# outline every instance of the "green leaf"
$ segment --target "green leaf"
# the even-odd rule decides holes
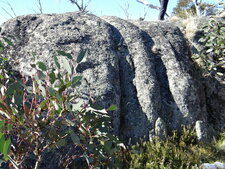
[[[36,64],[31,64],[29,65],[33,68],[36,68]]]
[[[0,133],[0,153],[3,153],[3,149],[5,141],[5,138],[3,133]]]
[[[61,94],[64,90],[65,92],[66,86],[67,85],[62,85],[59,89],[58,92]]]
[[[63,62],[63,66],[69,74],[72,74],[72,70],[70,66],[69,62],[66,58],[62,58]]]
[[[0,41],[0,48],[4,48],[4,44]]]
[[[56,76],[54,72],[51,72],[49,75],[51,84],[53,84],[55,81],[56,80]]]
[[[80,139],[71,128],[69,131],[69,132],[72,140],[75,145],[80,144]]]
[[[59,70],[60,68],[60,64],[59,64],[57,56],[54,56],[54,60],[56,65]]]
[[[4,158],[7,162],[8,158],[8,153],[10,148],[11,140],[9,139],[7,139],[4,144],[3,151]]]
[[[1,129],[4,125],[4,121],[0,121],[0,127]]]
[[[58,54],[64,56],[65,56],[69,59],[72,59],[72,55],[68,53],[64,52],[66,51],[57,50]]]
[[[47,69],[46,65],[42,62],[38,62],[38,66],[42,71],[46,71]]]
[[[9,39],[5,38],[3,38],[8,45],[13,46],[13,44]]]
[[[63,139],[59,140],[56,144],[57,147],[61,147],[66,145],[67,143],[66,139]]]
[[[103,108],[99,105],[96,103],[90,103],[90,107],[96,110],[102,110]]]
[[[6,95],[9,96],[13,94],[15,90],[18,90],[20,86],[20,83],[19,82],[15,82],[9,86],[6,92]]]
[[[46,75],[41,71],[38,71],[38,78],[41,80],[45,80],[46,79]]]
[[[114,111],[118,109],[116,105],[112,105],[106,110],[109,111]]]
[[[47,106],[46,105],[48,102],[48,100],[45,100],[41,102],[39,106],[41,109],[46,109]]]
[[[56,91],[51,87],[50,86],[48,90],[50,95],[51,96],[55,96],[56,95]]]
[[[72,81],[72,85],[74,85],[78,83],[78,81],[79,83],[82,78],[82,76],[76,76],[74,77],[73,77]]]
[[[83,59],[85,55],[87,50],[83,50],[83,48],[78,55],[77,59],[77,63],[80,63]]]

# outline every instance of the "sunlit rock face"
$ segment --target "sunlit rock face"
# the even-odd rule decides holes
[[[142,138],[149,139],[156,135],[164,137],[167,132],[174,129],[179,129],[182,125],[195,124],[199,119],[208,125],[208,119],[204,88],[197,72],[190,59],[190,50],[184,37],[179,28],[168,22],[126,21],[116,17],[104,17],[100,18],[90,14],[74,13],[48,15],[46,14],[21,16],[10,20],[2,24],[1,35],[9,35],[14,37],[14,48],[8,50],[4,55],[15,59],[14,68],[23,72],[28,75],[32,74],[30,64],[33,60],[35,54],[36,60],[45,62],[49,67],[53,66],[53,56],[56,55],[56,50],[63,50],[75,56],[76,58],[81,48],[88,49],[87,55],[84,61],[77,67],[77,72],[83,75],[82,85],[80,87],[82,98],[87,100],[90,96],[98,99],[99,104],[106,108],[113,104],[117,105],[118,110],[110,113],[114,130],[115,133],[132,142],[136,142]]]

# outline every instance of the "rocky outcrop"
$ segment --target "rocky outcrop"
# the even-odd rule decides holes
[[[127,21],[114,17],[104,17],[100,18],[90,14],[74,13],[67,13],[63,14],[45,15],[47,14],[21,16],[10,20],[1,25],[1,35],[9,35],[14,37],[14,48],[7,51],[6,56],[15,58],[14,69],[22,71],[29,75],[32,67],[28,63],[33,62],[33,53],[35,53],[36,59],[45,62],[50,68],[52,65],[52,57],[56,54],[56,50],[63,50],[76,56],[82,47],[89,50],[85,59],[77,69],[77,72],[83,75],[81,91],[83,98],[90,96],[99,99],[99,103],[106,108],[111,104],[116,104],[119,109],[111,113],[112,120],[115,133],[119,134],[127,140],[131,139],[133,143],[142,138],[148,139],[155,135],[165,138],[166,132],[175,129],[179,129],[181,125],[194,124],[199,120],[207,124],[208,123],[207,108],[205,102],[205,96],[203,88],[190,58],[189,46],[187,45],[186,40],[178,27],[166,22]]]
[[[215,76],[207,76],[203,78],[202,77],[202,82],[204,90],[206,100],[208,119],[208,124],[211,124],[214,129],[225,132],[225,110],[224,106],[225,100],[225,83],[224,78],[218,77],[215,72]],[[220,17],[210,17],[200,16],[202,17],[190,18],[189,18],[183,21],[183,31],[187,40],[188,40],[190,48],[192,54],[196,54],[206,47],[201,43],[199,41],[203,34],[202,27],[208,24],[211,19],[215,20],[218,22],[224,22],[224,18]],[[196,59],[195,62],[198,63],[199,69],[205,69],[205,66],[201,64],[201,59]],[[224,72],[219,72],[222,73]]]

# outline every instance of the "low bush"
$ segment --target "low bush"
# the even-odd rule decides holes
[[[214,162],[217,160],[223,161],[225,156],[225,150],[219,150],[214,147],[215,143],[211,144],[207,144],[199,143],[196,136],[194,131],[189,128],[184,128],[182,132],[175,132],[165,140],[161,140],[156,138],[151,142],[142,142],[136,145],[132,146],[131,150],[127,154],[126,158],[127,160],[127,164],[128,168],[133,169],[176,169],[189,169],[200,166],[203,162]]]
[[[79,95],[79,87],[82,76],[76,74],[76,66],[81,62],[85,55],[85,50],[82,50],[75,60],[70,54],[63,51],[57,51],[59,56],[54,57],[55,67],[50,69],[42,62],[37,62],[31,65],[35,73],[33,76],[29,77],[19,74],[15,76],[15,72],[11,68],[9,60],[1,55],[0,62],[0,70],[1,74],[0,79],[0,159],[2,153],[2,160],[8,163],[9,166],[16,168],[33,168],[38,169],[42,164],[47,153],[65,149],[67,153],[63,154],[61,161],[56,161],[62,168],[66,168],[73,163],[76,165],[79,163],[79,168],[94,168],[107,167],[116,168],[120,166],[120,160],[116,154],[126,148],[112,132],[111,123],[107,111],[112,111],[116,109],[115,104],[107,109],[97,109],[94,101],[86,103],[78,101]],[[13,45],[7,38],[3,38],[0,42],[0,50],[3,51],[6,45]],[[27,160],[35,162],[29,165]],[[59,57],[62,61],[62,65],[58,62]]]

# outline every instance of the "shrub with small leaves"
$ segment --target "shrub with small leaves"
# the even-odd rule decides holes
[[[15,79],[10,78],[11,74],[10,61],[2,57],[0,61],[1,68],[0,89],[0,152],[3,156],[5,161],[10,160],[9,165],[19,168],[27,168],[26,160],[32,157],[35,159],[35,164],[31,167],[36,169],[40,167],[43,162],[43,158],[47,152],[56,150],[62,147],[69,147],[70,151],[64,155],[64,161],[58,164],[65,168],[75,160],[84,160],[82,166],[86,166],[89,168],[106,166],[116,168],[120,165],[120,159],[115,155],[125,148],[116,136],[112,134],[111,122],[107,111],[112,111],[116,109],[115,104],[107,109],[96,109],[97,106],[93,103],[85,103],[79,100],[79,93],[77,89],[80,84],[82,76],[76,74],[76,67],[84,58],[86,51],[82,50],[75,60],[70,54],[63,51],[57,51],[58,56],[54,56],[55,68],[49,68],[42,62],[38,62],[31,64],[35,74],[30,77],[25,76],[22,74]],[[5,39],[8,45],[12,45],[10,42]],[[1,41],[1,49],[5,47]],[[62,59],[62,64],[58,61]]]
[[[149,142],[142,142],[136,145],[132,146],[132,147],[129,153],[127,153],[128,164],[130,169],[172,169],[188,169],[195,168],[199,166],[205,162],[215,162],[215,160],[222,160],[225,154],[224,150],[219,151],[211,144],[205,145],[197,141],[197,137],[194,130],[188,127],[189,128],[183,128],[183,132],[173,132],[168,138],[164,140],[160,140],[157,136],[153,141]]]

